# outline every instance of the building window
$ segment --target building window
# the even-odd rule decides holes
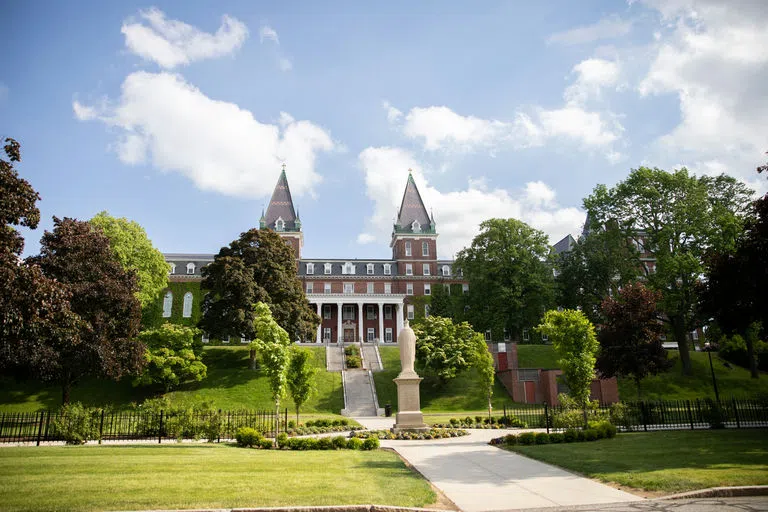
[[[442,274],[445,278],[446,277],[450,276],[450,267],[447,265],[443,265],[442,268]]]
[[[408,263],[406,265],[405,274],[410,276],[413,275],[413,269],[412,264]]]
[[[366,316],[368,320],[373,320],[377,318],[375,307],[374,305],[367,305],[366,308]]]
[[[427,276],[431,275],[431,271],[430,264],[423,264],[423,275]]]
[[[343,285],[343,290],[345,294],[353,294],[354,292],[354,283],[350,283],[346,282]]]
[[[429,245],[427,241],[423,241],[422,244],[422,256],[429,256]]]
[[[207,333],[203,333],[202,336],[202,340],[201,338],[202,343],[206,344],[210,342],[209,336]]]
[[[170,269],[169,273],[171,274],[175,274],[176,272],[176,264],[174,263],[170,263]]]
[[[386,294],[390,294],[392,293],[391,288],[391,283],[385,283],[384,286],[384,293]]]
[[[510,336],[509,332],[505,327],[503,332],[504,340],[506,341],[510,341]]]
[[[188,276],[189,275],[191,275],[195,273],[195,269],[196,267],[194,263],[193,262],[189,262],[186,267]]]
[[[492,334],[490,329],[489,329],[485,331],[485,340],[486,342],[490,342],[492,338]]]
[[[280,217],[279,216],[275,223],[276,232],[277,231],[284,231],[285,225],[285,221]]]
[[[392,336],[392,328],[386,328],[385,331],[385,336],[384,340],[385,342],[389,342],[391,343],[393,341]]]
[[[183,298],[183,318],[190,318],[192,313],[193,294],[190,292],[186,292]]]
[[[375,339],[375,329],[373,328],[367,328],[367,334],[366,341],[369,342],[373,342]]]
[[[406,241],[405,244],[405,256],[411,256],[412,254],[411,247],[411,243],[410,241]]]
[[[542,341],[544,342],[548,342],[548,335],[546,334],[542,334],[541,337]]]
[[[407,305],[407,319],[409,320],[413,320],[414,318],[414,306],[412,305]]]
[[[696,341],[699,339],[699,335],[698,330],[694,330],[693,332],[692,330],[691,336],[692,340]]]
[[[391,275],[391,264],[384,264],[384,275]]]
[[[353,305],[344,305],[343,308],[343,320],[354,320],[355,318],[355,306]]]
[[[167,291],[164,297],[163,302],[163,311],[162,315],[165,319],[171,316],[172,308],[173,295],[171,291]]]
[[[306,285],[306,293],[309,294],[313,293],[313,282],[307,282]]]
[[[500,353],[506,353],[506,343],[498,343],[498,347],[497,351]]]
[[[462,291],[464,294],[468,294],[469,290],[469,285],[465,283],[466,284],[462,284]]]
[[[421,232],[421,228],[420,223],[416,220],[414,220],[412,224],[412,231],[415,233],[419,233]]]
[[[331,305],[326,305],[328,304],[324,305],[323,306],[323,318],[326,319],[331,319]]]
[[[324,283],[324,293],[327,294],[331,294],[331,283]]]
[[[250,343],[250,341],[249,339],[245,337],[241,337],[241,344],[246,344]]]
[[[392,319],[392,306],[390,305],[384,305],[384,319],[388,320]]]
[[[425,318],[429,317],[430,306],[429,304],[425,304]]]
[[[223,343],[227,344],[230,343],[230,336],[228,335],[220,341]]]
[[[355,265],[349,262],[346,262],[343,267],[342,269],[342,273],[346,275],[354,275],[355,273]]]
[[[327,328],[323,328],[323,341],[326,342],[330,342],[331,338],[331,328],[329,327],[325,327]]]
[[[366,265],[367,274],[369,275],[373,275],[374,273],[374,264],[370,263]]]
[[[332,268],[332,264],[330,263],[325,263],[324,266],[324,274],[328,275],[331,274]]]
[[[307,263],[306,266],[306,273],[310,275],[314,274],[314,263]]]
[[[424,295],[431,295],[431,284],[429,283],[425,283],[424,286]]]
[[[374,283],[372,282],[368,282],[367,285],[367,293],[369,294],[373,294],[374,292]]]
[[[406,283],[406,295],[412,295],[414,294],[413,289],[413,283]]]
[[[530,336],[529,331],[528,329],[523,329],[522,333],[522,337],[523,341],[528,341],[530,340]]]

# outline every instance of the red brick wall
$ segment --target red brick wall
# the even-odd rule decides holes
[[[437,252],[436,248],[437,244],[435,238],[425,238],[421,239],[411,238],[398,238],[393,247],[393,259],[398,260],[431,260],[433,261],[437,259],[436,256]],[[423,256],[422,249],[422,244],[425,240],[428,244],[429,252],[429,256]],[[406,256],[405,244],[409,240],[412,249],[411,256]]]

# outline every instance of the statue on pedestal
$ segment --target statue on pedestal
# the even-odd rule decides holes
[[[429,429],[423,420],[423,415],[420,410],[420,397],[419,386],[422,379],[418,375],[414,369],[416,336],[406,319],[404,327],[398,335],[398,344],[400,349],[401,367],[401,373],[394,380],[398,390],[398,412],[396,416],[396,423],[393,428],[393,432],[406,431],[424,431]]]

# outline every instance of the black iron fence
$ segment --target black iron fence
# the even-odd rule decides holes
[[[517,405],[505,407],[500,422],[513,426],[561,431],[571,428],[580,428],[592,421],[609,421],[622,431],[670,430],[716,428],[751,428],[768,427],[768,399],[740,399],[732,398],[719,401],[708,399],[623,402],[610,405],[600,405],[586,410],[546,405],[521,407]]]
[[[44,411],[32,413],[0,413],[0,443],[34,443],[38,445],[42,442],[53,441],[82,442],[92,440],[120,441],[125,440],[157,440],[158,444],[164,439],[202,439],[213,441],[232,439],[240,427],[251,427],[268,437],[275,437],[278,433],[287,429],[288,421],[287,409],[278,414],[273,411],[199,411],[147,412],[139,411],[109,412],[102,409],[82,409],[76,412],[58,411]]]

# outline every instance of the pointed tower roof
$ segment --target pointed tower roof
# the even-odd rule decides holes
[[[297,219],[287,179],[285,168],[285,164],[283,164],[281,173],[276,185],[266,212],[263,216],[263,226],[276,231],[300,231],[300,222],[297,227]],[[278,225],[278,221],[282,221],[281,225]]]
[[[397,219],[394,229],[395,233],[435,233],[435,227],[424,205],[410,169],[409,170],[409,175]]]

